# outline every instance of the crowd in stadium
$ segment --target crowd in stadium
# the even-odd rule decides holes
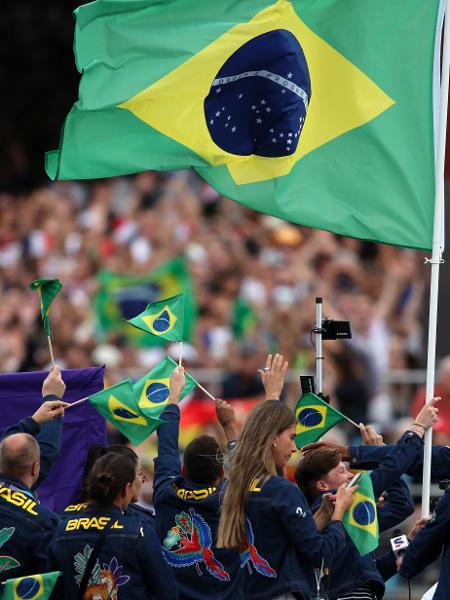
[[[351,420],[373,426],[363,430],[363,440],[370,444],[395,443],[412,434],[417,448],[409,448],[409,462],[397,464],[398,476],[407,472],[407,482],[421,482],[421,440],[425,429],[434,423],[434,444],[447,445],[450,440],[450,417],[447,406],[450,387],[450,360],[442,360],[435,394],[443,397],[438,411],[418,418],[425,396],[422,387],[405,383],[385,384],[391,370],[407,371],[424,365],[424,315],[425,270],[419,267],[421,252],[350,239],[298,226],[254,212],[222,197],[191,172],[159,173],[148,171],[138,175],[88,183],[58,182],[37,188],[31,193],[0,195],[0,372],[47,371],[51,365],[49,347],[42,326],[38,295],[28,285],[37,278],[59,278],[64,286],[51,310],[51,339],[56,362],[63,369],[78,369],[106,364],[105,379],[107,386],[129,376],[137,380],[167,353],[178,361],[179,345],[141,347],[115,329],[102,329],[95,302],[102,270],[141,278],[177,256],[185,256],[198,310],[192,337],[183,344],[183,366],[196,375],[213,396],[225,399],[219,408],[199,389],[181,407],[182,420],[179,443],[160,433],[133,450],[124,436],[108,424],[109,441],[121,449],[114,458],[101,449],[87,466],[83,490],[73,512],[85,511],[90,520],[93,502],[125,507],[124,493],[129,470],[139,470],[139,488],[125,494],[135,508],[129,525],[136,534],[154,506],[163,516],[174,501],[166,484],[177,475],[184,478],[178,489],[185,491],[194,480],[198,490],[213,489],[213,529],[225,546],[249,546],[241,556],[246,571],[259,573],[262,580],[246,598],[301,598],[315,586],[309,575],[284,574],[272,588],[275,571],[251,541],[256,532],[219,526],[218,489],[222,495],[223,459],[228,466],[232,455],[223,454],[223,442],[236,440],[266,399],[282,398],[274,410],[294,407],[300,393],[298,375],[315,372],[315,297],[324,298],[324,317],[351,321],[352,339],[324,342],[324,394]],[[175,598],[178,586],[181,598],[213,598],[197,589],[202,559],[210,576],[200,579],[210,586],[231,579],[228,571],[239,568],[223,549],[224,562],[209,554],[171,562],[175,580],[160,559],[153,563],[152,579],[151,598]],[[354,571],[352,585],[328,579],[330,599],[381,598],[385,578],[397,570],[386,552],[388,567],[381,565],[376,575]],[[201,537],[211,506],[199,517],[188,501],[184,514],[189,521],[175,525],[170,535],[160,527],[148,534],[156,545],[158,536],[167,550],[191,543],[193,527]],[[331,456],[326,456],[323,474],[354,458],[347,444],[360,444],[360,433],[344,422],[323,438],[337,442]],[[253,473],[253,479],[283,472],[306,492],[294,447],[289,437],[283,459]],[[281,353],[289,363],[285,386],[268,395],[263,367],[268,353]],[[336,524],[317,533],[307,528],[317,557],[333,562],[331,548],[340,548],[342,534]],[[402,523],[406,534],[419,515],[410,496],[404,490],[403,511],[383,529]],[[135,598],[124,593],[130,578],[116,561],[102,566],[115,575],[116,587],[107,598]],[[56,542],[49,567],[71,572],[64,560],[65,534],[60,525],[61,541]],[[225,497],[226,522],[230,522],[240,501],[238,492]],[[90,557],[81,551],[75,575],[79,586]],[[237,574],[225,595],[215,594],[214,598],[239,598]],[[336,519],[352,499],[342,491],[334,509]],[[32,459],[40,449],[19,439],[19,450]],[[0,470],[7,473],[9,448],[0,449]],[[178,428],[179,410],[165,409],[169,423]],[[154,551],[144,545],[138,560],[149,560]],[[288,412],[272,417],[292,428]],[[25,481],[28,490],[37,486],[39,472]],[[182,574],[187,564],[193,572],[193,587]],[[330,516],[334,508],[325,502],[318,512]],[[37,435],[40,416],[36,425],[18,431]],[[8,485],[16,485],[19,478],[14,466]],[[317,509],[318,491],[306,498]],[[182,427],[185,413],[196,428]],[[350,481],[346,467],[337,483]],[[274,488],[274,498],[293,491]],[[179,450],[187,446],[182,472]],[[199,434],[213,434],[222,446],[211,438],[197,438]],[[230,479],[241,481],[237,466]],[[395,490],[385,496],[395,504]],[[89,484],[90,468],[97,476]],[[261,518],[257,508],[251,523]],[[281,581],[295,579],[287,588]],[[57,523],[50,518],[52,535]],[[307,465],[302,476],[311,477]],[[216,465],[209,457],[221,456]],[[18,574],[31,574],[32,567]],[[62,398],[62,388],[53,395]]]

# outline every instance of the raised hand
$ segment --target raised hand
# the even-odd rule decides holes
[[[232,441],[236,440],[238,436],[235,413],[234,409],[229,403],[224,400],[217,398],[215,401],[215,405],[217,418],[223,429],[226,437],[228,441]]]
[[[380,446],[384,445],[384,441],[382,435],[375,432],[373,428],[369,426],[365,426],[361,423],[359,426],[362,438],[363,444],[373,446]]]
[[[439,409],[434,405],[442,398],[438,397],[434,397],[430,402],[424,405],[414,421],[413,426],[418,426],[424,430],[424,432],[437,422],[438,418]]]
[[[56,419],[56,418],[64,416],[64,408],[70,405],[68,403],[60,400],[55,400],[53,401],[47,401],[43,402],[36,412],[32,416],[33,420],[40,425],[46,422]]]
[[[183,367],[177,366],[173,371],[170,377],[169,388],[170,386],[170,391],[168,400],[168,404],[178,404],[181,393],[185,385],[185,371]]]
[[[49,373],[43,383],[42,388],[42,396],[54,395],[59,398],[63,397],[66,387],[61,375],[61,370],[59,366],[55,365],[50,369]]]
[[[279,399],[283,388],[285,375],[288,367],[288,362],[284,360],[284,356],[277,353],[272,359],[272,354],[269,354],[266,360],[266,365],[264,369],[257,370],[261,377],[266,394],[266,400],[270,400]]]

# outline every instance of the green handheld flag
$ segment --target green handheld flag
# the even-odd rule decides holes
[[[372,482],[369,473],[365,472],[358,482],[358,489],[355,494],[353,503],[344,516],[343,521],[343,525],[359,552],[362,557],[376,549],[379,544],[379,535],[377,511],[376,503],[374,497]]]
[[[172,4],[153,0],[98,0],[77,8],[74,49],[77,68],[82,74],[78,98],[64,124],[60,148],[46,155],[46,171],[52,179],[85,179],[116,176],[150,169],[169,170],[191,167],[222,194],[249,207],[292,222],[359,238],[424,249],[431,249],[435,184],[433,106],[437,105],[439,62],[440,0],[317,0],[313,2],[298,0],[220,0],[177,0],[175,15]]]
[[[145,375],[137,381],[133,385],[135,395],[140,409],[146,416],[159,417],[167,404],[170,391],[170,377],[173,371],[178,365],[171,357],[167,356],[162,360]],[[189,373],[185,372],[186,379],[186,383],[180,397],[180,402],[197,386],[198,382]]]
[[[127,379],[89,397],[91,403],[101,415],[118,429],[133,445],[138,445],[148,437],[157,427],[163,423],[160,419],[144,415],[138,406],[137,400],[135,397],[131,380]]]
[[[58,279],[43,279],[39,280],[35,280],[31,282],[29,287],[33,290],[37,290],[40,296],[41,308],[41,314],[45,331],[46,331],[47,336],[50,336],[50,323],[48,314],[51,304],[56,296],[63,287],[61,283]]]
[[[316,441],[330,429],[341,421],[346,420],[345,416],[313,393],[307,393],[301,397],[296,406],[294,412],[296,419],[296,434],[295,441],[297,448],[301,449],[303,446]]]
[[[108,271],[101,271],[98,276],[99,290],[94,300],[94,304],[97,320],[97,339],[103,339],[111,332],[122,335],[131,345],[145,347],[165,344],[165,338],[160,335],[149,335],[143,332],[140,328],[130,327],[127,321],[156,302],[166,298],[174,297],[184,293],[183,325],[182,329],[184,341],[191,341],[195,325],[197,310],[193,285],[184,257],[177,257],[162,264],[149,274],[142,276],[119,275]],[[179,328],[179,322],[175,321],[176,332]]]
[[[32,575],[7,580],[4,585],[2,600],[21,600],[25,599],[36,600],[48,600],[59,577],[62,573],[58,571],[56,572],[50,572],[42,574]]]
[[[184,305],[184,294],[178,294],[178,295],[155,302],[150,303],[142,313],[126,321],[135,327],[153,335],[169,341],[183,341]]]

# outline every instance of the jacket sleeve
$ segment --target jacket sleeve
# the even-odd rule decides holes
[[[449,542],[450,534],[450,490],[447,490],[436,506],[432,519],[418,533],[409,546],[403,558],[402,565],[399,572],[404,577],[410,579],[425,569],[425,567],[438,558],[442,550],[443,545]]]
[[[391,549],[389,551],[383,554],[375,559],[376,565],[378,570],[382,576],[384,581],[387,581],[397,573],[397,566],[395,556]]]
[[[423,440],[413,432],[407,431],[401,437],[395,451],[388,454],[375,470],[370,473],[375,497],[379,496],[386,490],[392,486],[400,476],[404,474],[418,459],[423,453]]]
[[[50,471],[52,466],[58,457],[61,449],[63,420],[61,417],[52,421],[47,422],[42,425],[39,433],[36,439],[39,444],[41,453],[40,466],[40,472],[39,477],[31,489],[33,490],[37,489],[42,482],[47,476]]]
[[[164,560],[160,544],[153,526],[148,524],[141,527],[142,537],[139,552],[140,561],[147,583],[149,591],[148,597],[154,600],[165,600],[169,599],[178,600],[178,589],[175,577],[171,569]]]
[[[324,566],[331,565],[335,557],[344,550],[346,542],[346,534],[341,522],[331,521],[320,534],[317,530],[316,525],[303,493],[293,484],[285,480],[279,480],[276,491],[272,498],[272,506],[278,515],[287,535],[291,540],[300,556],[308,563],[312,563],[314,567],[320,568],[324,559]]]
[[[179,433],[179,423],[180,417],[179,406],[171,404],[167,406],[160,417],[167,422],[157,429],[158,451],[158,455],[154,460],[154,466],[155,464],[153,489],[155,497],[164,484],[173,479],[181,474],[181,466],[178,443]]]
[[[399,478],[394,485],[386,490],[387,498],[384,504],[377,509],[378,516],[379,528],[380,532],[385,531],[396,526],[403,521],[414,512],[414,503],[408,486],[403,478]]]
[[[0,437],[0,441],[9,436],[13,434],[20,433],[27,433],[35,437],[37,436],[40,430],[39,424],[30,416],[21,420],[17,423],[9,427],[2,433]]]
[[[376,468],[389,454],[398,447],[395,445],[371,446],[369,445],[351,445],[348,447],[349,453],[349,462],[351,468],[359,468],[369,470]]]
[[[40,530],[37,536],[32,540],[33,550],[33,559],[37,574],[46,571],[49,560],[49,549],[56,531],[60,522],[59,518],[55,513],[50,513],[46,518],[42,520]]]
[[[349,460],[351,468],[375,469],[386,457],[386,456],[397,449],[397,445],[375,446],[362,446],[349,446]],[[432,446],[432,478],[437,479],[450,478],[450,447],[440,445]],[[406,473],[412,476],[421,475],[423,467],[423,452],[418,455],[417,459],[409,468]]]

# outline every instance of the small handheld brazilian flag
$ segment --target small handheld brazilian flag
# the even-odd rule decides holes
[[[184,294],[177,294],[177,295],[155,302],[149,304],[144,311],[135,317],[126,321],[135,327],[156,336],[169,341],[182,341],[183,337],[184,307]]]
[[[134,394],[132,382],[129,378],[89,397],[90,402],[102,416],[117,428],[132,444],[137,445],[143,441],[160,425],[165,422],[151,416],[147,416],[139,409],[137,399]]]
[[[40,296],[41,308],[41,314],[45,331],[48,337],[50,334],[50,323],[48,314],[51,304],[56,296],[63,287],[61,283],[58,279],[41,279],[39,280],[35,280],[31,282],[29,287],[33,290],[37,290]]]
[[[4,585],[2,600],[21,600],[25,599],[34,600],[48,600],[61,573],[60,571],[31,575],[7,580]]]
[[[354,500],[351,506],[344,515],[343,521],[343,525],[349,536],[357,548],[361,556],[363,556],[375,550],[379,544],[379,533],[376,503],[374,497],[372,482],[369,473],[365,472],[358,482],[358,489],[355,493]]]
[[[296,434],[295,441],[297,448],[301,449],[305,445],[315,442],[323,435],[335,425],[348,418],[313,393],[307,393],[302,396],[295,407],[294,412],[296,419]]]
[[[161,414],[167,404],[170,391],[170,377],[173,371],[178,365],[171,357],[167,356],[145,375],[140,379],[134,383],[133,387],[139,408],[146,416],[157,417]],[[198,383],[196,379],[185,371],[186,383],[180,397],[180,402],[196,387]]]

